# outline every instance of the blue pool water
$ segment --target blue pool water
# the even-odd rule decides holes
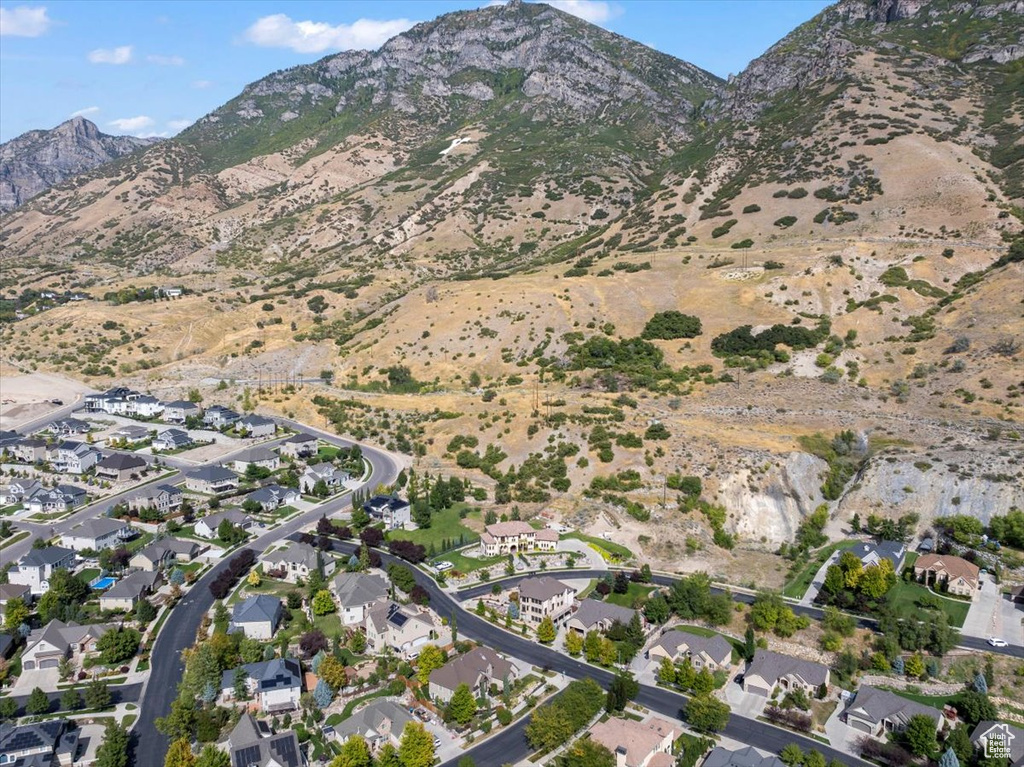
[[[116,581],[116,579],[108,576],[101,579],[92,584],[92,589],[97,590],[105,590],[111,587]]]

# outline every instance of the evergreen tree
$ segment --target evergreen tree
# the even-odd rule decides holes
[[[467,725],[476,713],[477,709],[477,705],[473,695],[468,685],[463,683],[458,685],[453,694],[446,708],[446,718],[456,722],[460,725]]]
[[[105,729],[102,744],[97,748],[95,767],[128,767],[129,761],[129,735],[126,729],[112,719],[107,722]]]

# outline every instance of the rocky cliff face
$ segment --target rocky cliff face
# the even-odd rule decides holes
[[[152,144],[157,140],[126,136],[112,136],[101,133],[95,124],[82,117],[75,117],[50,130],[31,131],[0,145],[0,213],[8,212],[45,190],[71,177]]]

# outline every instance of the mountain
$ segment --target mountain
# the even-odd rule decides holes
[[[82,117],[75,117],[52,129],[30,131],[0,145],[0,214],[12,210],[49,188],[71,177],[153,144],[157,139],[107,135],[100,132],[95,124]]]
[[[416,456],[429,471],[460,471],[492,497],[523,503],[582,501],[612,517],[671,568],[683,552],[718,551],[731,533],[753,548],[790,540],[804,517],[824,502],[836,513],[931,516],[965,510],[985,518],[1023,500],[1013,457],[1023,415],[1019,377],[1022,261],[1022,2],[842,0],[790,34],[729,82],[539,3],[515,3],[445,15],[397,36],[375,52],[349,52],[269,75],[175,138],[68,179],[2,219],[5,289],[0,341],[17,364],[88,378],[97,387],[118,380],[178,398],[197,385],[208,398],[290,412]],[[707,498],[722,507],[680,518],[663,504],[678,475],[700,475]],[[313,398],[292,386],[254,393],[260,382],[323,374],[339,387]],[[665,524],[652,544],[649,527],[631,527],[655,511]],[[177,284],[190,290],[172,301],[144,289]],[[93,296],[58,306],[41,292]]]

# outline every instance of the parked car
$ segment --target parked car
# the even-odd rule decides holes
[[[1003,639],[995,637],[990,637],[987,641],[990,646],[997,647],[1007,647],[1008,643]]]
[[[437,562],[434,566],[438,572],[442,572],[450,569],[453,567],[453,563],[448,560]]]

